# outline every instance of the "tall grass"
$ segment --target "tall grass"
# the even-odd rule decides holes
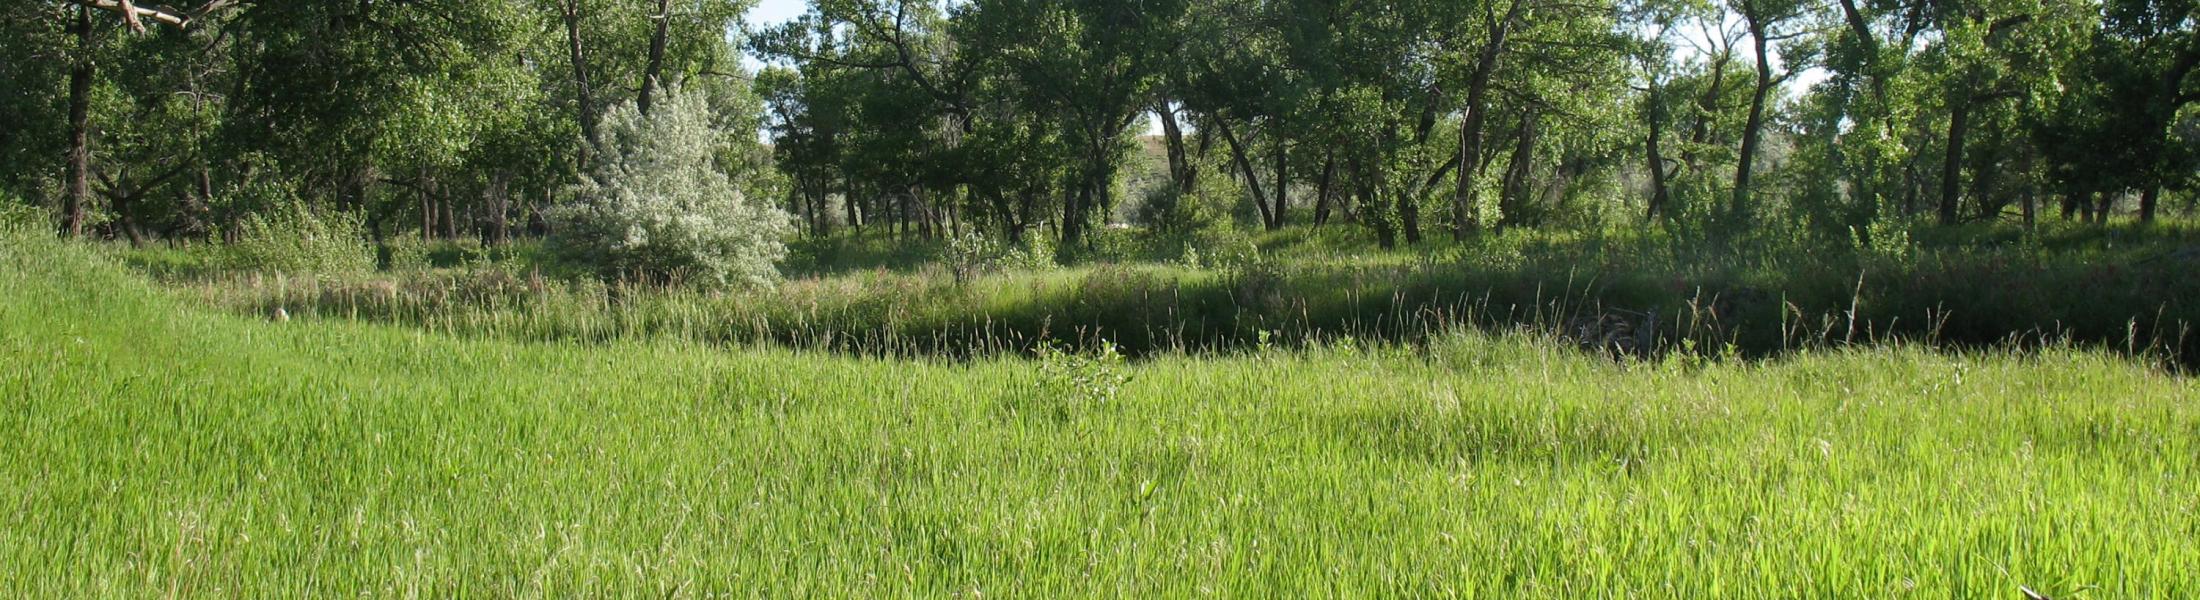
[[[344,279],[211,275],[182,280],[213,304],[253,314],[283,308],[294,315],[374,319],[445,331],[537,340],[591,340],[663,336],[734,345],[762,342],[885,355],[1027,352],[1049,343],[1085,347],[1104,339],[1137,357],[1170,352],[1213,352],[1341,340],[1419,343],[1466,325],[1496,332],[1527,328],[1562,334],[1586,346],[1646,356],[1673,349],[1758,355],[1898,340],[1955,348],[2028,347],[2074,342],[2191,365],[2200,355],[2200,278],[2189,275],[2200,260],[2200,234],[2167,228],[2125,234],[2067,230],[2006,239],[1993,229],[1917,249],[1899,261],[1799,244],[1739,248],[1637,233],[1526,232],[1408,251],[1375,252],[1333,234],[1292,230],[1249,241],[1230,259],[1213,250],[1198,264],[1158,261],[1095,263],[1064,269],[977,274],[914,266],[814,272],[773,289],[725,294],[563,280],[522,261]],[[175,261],[145,261],[156,271]]]
[[[2099,352],[2056,348],[2030,355],[1894,348],[1812,351],[1768,362],[1608,361],[1522,334],[1447,333],[1418,348],[1356,344],[1228,357],[1163,356],[1121,367],[1125,381],[1102,402],[1058,403],[1033,362],[1004,356],[961,362],[868,359],[763,347],[719,351],[672,338],[530,344],[350,321],[270,321],[197,308],[71,245],[0,235],[0,562],[0,594],[19,597],[244,596],[1275,596],[2014,597],[2019,584],[2059,597],[2184,598],[2200,595],[2200,390],[2191,381]]]

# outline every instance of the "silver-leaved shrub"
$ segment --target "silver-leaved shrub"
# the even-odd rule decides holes
[[[606,277],[695,284],[707,287],[760,287],[778,280],[777,265],[786,255],[783,238],[791,232],[791,218],[773,205],[748,199],[734,180],[716,165],[714,154],[733,133],[717,125],[704,93],[683,93],[675,88],[645,116],[630,102],[612,108],[603,117],[599,143],[579,184],[573,190],[574,201],[550,210],[551,244],[559,256]]]

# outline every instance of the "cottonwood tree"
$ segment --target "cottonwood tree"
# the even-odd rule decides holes
[[[1755,171],[1775,89],[1799,70],[1792,63],[1776,69],[1773,60],[1774,44],[1801,36],[1805,32],[1796,26],[1811,8],[1802,0],[1727,0],[1728,9],[1740,17],[1751,42],[1755,78],[1748,115],[1743,127],[1733,181],[1732,202],[1728,211],[1739,220],[1747,221],[1755,207],[1752,199],[1755,183]]]
[[[1063,247],[1080,246],[1095,214],[1114,208],[1113,185],[1127,149],[1126,136],[1148,105],[1169,55],[1171,24],[1185,8],[1185,0],[977,0],[971,5],[964,37],[970,43],[998,53],[1003,72],[1015,82],[1026,105],[1055,119],[1077,159],[1071,193],[1064,194],[1060,228]]]
[[[2200,28],[2194,20],[2200,6],[2188,0],[2112,0],[2104,5],[2103,17],[2076,58],[2091,77],[2068,78],[2065,99],[2055,121],[2041,125],[2058,175],[2070,189],[2087,190],[2067,196],[2065,213],[2075,212],[2081,194],[2108,199],[2113,192],[2138,191],[2138,219],[2143,222],[2155,221],[2164,190],[2191,191],[2195,167],[2200,164],[2200,137],[2191,133],[2193,118],[2186,109],[2200,98],[2200,77]],[[2083,209],[2105,221],[2107,209],[2089,202]]]

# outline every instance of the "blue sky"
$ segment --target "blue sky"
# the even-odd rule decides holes
[[[755,25],[765,25],[779,23],[799,15],[806,11],[808,6],[806,0],[761,0],[757,5],[748,15],[748,21]]]
[[[808,9],[808,0],[761,0],[745,16],[745,20],[752,29],[759,29],[784,22],[805,13]],[[747,67],[753,71],[761,68],[762,63],[753,56],[743,55],[743,61]]]

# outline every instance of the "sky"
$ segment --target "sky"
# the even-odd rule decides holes
[[[751,24],[758,25],[766,25],[779,23],[800,15],[807,10],[807,2],[803,0],[761,0],[754,9],[749,12],[748,19]]]
[[[808,0],[761,0],[746,15],[745,20],[752,29],[759,29],[784,22],[799,16],[808,10]],[[752,71],[760,68],[762,64],[753,56],[744,55],[743,61]]]

